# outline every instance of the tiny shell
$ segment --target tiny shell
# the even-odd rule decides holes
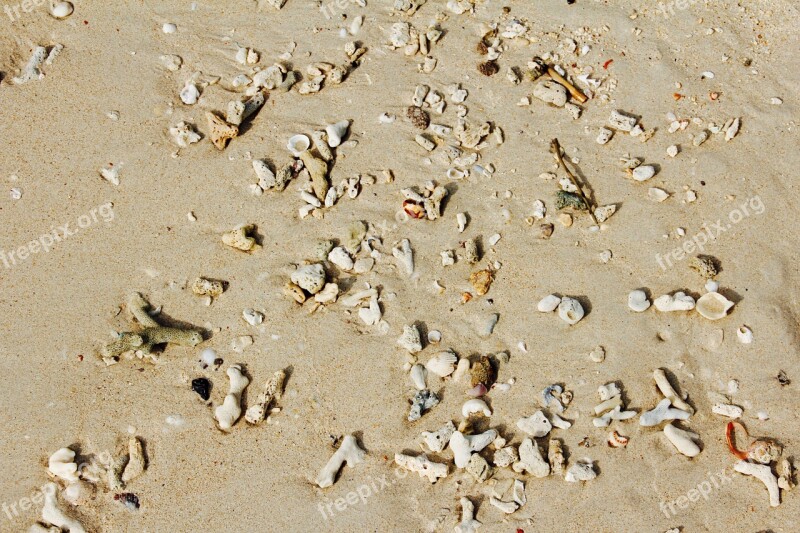
[[[609,434],[607,442],[610,447],[617,448],[622,448],[626,447],[629,441],[629,438],[622,435],[616,430]]]
[[[751,329],[744,325],[737,328],[737,336],[740,343],[745,344],[749,344],[753,342],[753,334]]]
[[[442,378],[450,375],[455,371],[457,358],[456,354],[451,351],[443,351],[432,357],[426,364],[425,368],[432,373]]]
[[[52,6],[51,11],[52,16],[58,19],[62,19],[66,18],[72,14],[74,10],[73,5],[69,2],[63,1],[65,2],[59,2]]]
[[[290,137],[287,143],[287,148],[295,157],[299,157],[301,153],[305,152],[310,148],[311,142],[308,136],[301,134]]]
[[[579,301],[573,298],[567,297],[563,298],[558,306],[558,313],[560,318],[572,326],[577,323],[584,317],[584,310]]]
[[[710,320],[718,320],[725,317],[730,309],[735,304],[717,292],[708,292],[699,298],[696,304],[696,311],[702,316]]]

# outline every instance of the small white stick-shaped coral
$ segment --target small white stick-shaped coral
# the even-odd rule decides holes
[[[688,457],[695,457],[701,452],[700,448],[694,441],[700,438],[698,434],[692,432],[679,429],[670,423],[664,427],[664,433],[668,439],[680,453]]]
[[[671,399],[665,398],[653,409],[643,413],[640,417],[640,425],[645,427],[654,426],[666,420],[685,420],[690,417],[690,413],[677,408],[671,407]]]
[[[280,399],[283,389],[283,384],[286,376],[284,370],[279,370],[266,382],[264,391],[259,395],[257,403],[246,410],[245,419],[249,424],[257,424],[264,420],[266,411],[272,401]]]
[[[416,457],[402,454],[395,454],[395,463],[404,468],[413,472],[417,472],[422,477],[427,477],[430,482],[434,483],[440,478],[446,477],[448,473],[448,468],[447,464],[441,463],[437,463],[430,461],[425,454]]]
[[[68,448],[61,448],[55,452],[49,457],[48,464],[48,469],[51,474],[67,482],[74,482],[78,481],[78,475],[77,473],[78,467],[74,460],[75,458],[75,452]]]
[[[42,520],[47,523],[72,533],[85,533],[84,527],[76,520],[68,516],[58,507],[56,493],[57,485],[51,482],[46,484],[42,487],[42,491],[44,498],[44,502],[42,510]]]
[[[351,467],[363,462],[366,452],[359,447],[355,437],[351,435],[346,435],[339,448],[320,472],[315,481],[320,488],[325,488],[333,485],[336,475],[339,471],[344,463]]]
[[[242,372],[241,366],[237,365],[231,365],[226,372],[230,380],[230,384],[229,391],[222,404],[215,409],[215,417],[221,430],[229,430],[241,415],[241,398],[244,390],[250,381]]]
[[[769,494],[770,506],[777,507],[780,503],[780,492],[776,476],[773,474],[769,465],[761,465],[739,460],[733,467],[737,472],[757,478],[766,486]]]
[[[14,77],[12,81],[16,84],[22,84],[34,80],[42,79],[44,76],[40,69],[41,65],[45,61],[47,54],[46,48],[41,46],[35,47],[31,56],[28,62],[22,71],[19,77]]]
[[[659,368],[654,371],[654,378],[658,388],[663,395],[671,401],[671,404],[677,408],[692,414],[694,413],[694,409],[687,403],[680,396],[674,389],[670,383],[663,369]]]
[[[474,533],[483,524],[474,518],[474,504],[466,497],[460,497],[460,503],[462,507],[462,517],[461,521],[454,529],[454,533]]]

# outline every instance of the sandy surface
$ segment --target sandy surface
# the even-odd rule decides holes
[[[485,531],[743,531],[800,529],[798,494],[784,491],[784,504],[772,510],[762,484],[733,472],[724,437],[725,419],[712,413],[708,391],[727,392],[730,379],[740,384],[731,401],[745,408],[743,420],[752,435],[777,438],[793,458],[800,444],[797,390],[799,381],[797,208],[798,12],[790,2],[694,2],[665,16],[649,3],[546,0],[529,4],[484,2],[471,14],[454,15],[432,0],[407,20],[423,29],[443,12],[445,36],[431,48],[439,66],[429,75],[416,70],[422,58],[387,49],[387,29],[401,18],[377,0],[362,8],[348,3],[329,21],[312,1],[289,0],[280,12],[249,1],[180,3],[137,2],[107,8],[78,1],[73,16],[58,22],[43,5],[13,21],[0,15],[0,181],[0,248],[8,253],[67,223],[74,234],[8,267],[0,263],[0,352],[3,361],[0,531],[23,531],[40,517],[40,504],[24,504],[46,481],[46,457],[68,445],[83,455],[113,453],[117,440],[132,431],[146,442],[149,469],[127,489],[140,497],[141,509],[128,512],[101,483],[96,499],[73,513],[92,531],[451,531],[460,519],[459,497],[470,496]],[[507,350],[511,360],[500,365],[498,381],[517,380],[509,392],[489,392],[494,415],[476,427],[494,427],[516,445],[524,438],[515,421],[538,410],[538,393],[550,383],[562,383],[575,397],[564,416],[575,423],[570,430],[554,430],[573,460],[589,457],[600,475],[586,484],[524,476],[528,503],[508,518],[488,503],[492,481],[480,485],[452,464],[450,452],[431,455],[452,465],[449,477],[436,483],[394,471],[395,452],[419,453],[419,433],[459,419],[465,385],[428,378],[443,401],[415,424],[405,421],[413,389],[403,365],[408,356],[395,344],[404,324],[442,331],[442,344],[467,358]],[[222,110],[235,95],[222,87],[247,69],[234,61],[237,44],[257,50],[265,67],[297,42],[290,64],[300,72],[315,61],[342,62],[345,39],[338,34],[358,14],[366,19],[356,39],[369,49],[361,65],[344,83],[311,95],[273,92],[248,129],[221,153],[208,141],[205,110]],[[372,272],[356,276],[336,272],[344,287],[378,286],[389,333],[381,334],[336,303],[311,315],[281,293],[294,265],[311,258],[318,239],[342,239],[353,220],[367,221],[384,254]],[[299,219],[298,179],[283,192],[251,196],[252,157],[285,164],[287,138],[345,118],[352,121],[350,137],[358,145],[339,147],[332,182],[361,173],[379,177],[354,200],[345,198],[319,218]],[[475,175],[453,183],[413,140],[414,130],[402,117],[418,82],[442,91],[453,82],[468,90],[469,120],[493,122],[505,131],[505,143],[483,149],[481,163],[497,167],[492,178]],[[686,240],[756,197],[761,204],[705,248],[722,263],[721,292],[737,303],[728,317],[713,323],[693,313],[632,313],[625,304],[629,290],[645,287],[653,297],[677,290],[702,295],[703,282],[684,259],[663,270],[656,259],[683,245],[675,230],[685,228]],[[698,411],[685,426],[701,435],[703,452],[692,460],[677,454],[658,428],[641,428],[636,419],[612,426],[631,438],[627,449],[611,449],[591,420],[599,385],[617,380],[631,409],[646,411],[661,399],[650,376],[657,367],[666,367]],[[199,348],[169,347],[156,365],[135,358],[107,368],[96,353],[113,332],[132,328],[124,304],[130,291],[141,291],[166,317],[207,329],[207,339]],[[228,435],[216,429],[211,410],[191,391],[187,380],[205,375],[213,382],[212,405],[220,404],[227,390],[226,367],[241,362],[253,381],[243,402],[249,406],[274,370],[289,368],[286,391],[269,423],[250,428],[242,419]],[[535,99],[525,108],[516,103],[532,93],[533,83],[510,84],[504,72],[550,51],[573,77],[587,65],[604,84],[578,120]],[[616,203],[619,209],[602,231],[592,234],[586,214],[566,229],[557,221],[553,198],[557,185],[538,176],[555,168],[548,144],[556,135],[601,204]],[[488,295],[460,303],[473,267],[464,261],[442,268],[439,252],[481,235],[488,261],[501,263]],[[481,24],[513,17],[525,21],[535,42],[505,38],[500,73],[488,79],[476,71]],[[396,222],[402,188],[423,185],[429,179],[447,185],[451,192],[441,220]],[[333,438],[352,433],[369,453],[364,464],[344,469],[332,488],[318,489],[312,481],[333,452]],[[700,126],[669,134],[669,112],[707,124],[741,116],[741,132],[730,143],[716,134],[699,148],[690,143]],[[657,133],[647,144],[620,132],[604,147],[594,141],[613,108],[631,112]],[[534,309],[539,299],[550,293],[579,296],[589,312],[575,327]],[[65,45],[41,80],[12,84],[34,45]],[[241,222],[256,224],[264,248],[248,256],[223,246],[219,236]],[[193,71],[222,78],[193,107],[182,104],[177,94]],[[226,280],[229,289],[208,307],[185,286],[197,276]],[[626,180],[619,159],[629,153],[661,168],[647,184]],[[543,199],[556,232],[545,241],[525,222],[536,199]],[[397,269],[390,248],[403,237],[411,240],[417,269],[410,279]],[[207,137],[185,150],[174,146],[167,129],[185,119]],[[704,497],[665,513],[659,505],[685,496],[720,472],[724,479]],[[478,338],[473,321],[491,311],[501,318],[490,338]],[[225,362],[219,370],[199,369],[201,347],[214,347]],[[113,217],[78,226],[105,202],[113,202]],[[266,313],[264,324],[254,328],[240,318],[246,306]],[[101,179],[98,168],[122,164],[118,187]],[[159,61],[161,54],[180,54],[184,67],[171,73]],[[559,47],[567,37],[592,49],[582,57]],[[230,341],[251,334],[255,345],[235,354]],[[674,193],[661,204],[647,198],[649,186]],[[756,342],[737,343],[736,327],[750,326]],[[606,361],[593,364],[587,355],[597,344],[606,347]],[[469,226],[459,235],[454,219],[457,212],[469,213]],[[722,346],[708,350],[709,335],[724,331]],[[454,104],[436,122],[455,125]],[[384,111],[399,116],[391,126],[378,123]],[[782,387],[775,378],[782,369],[793,383]],[[440,349],[429,345],[419,356],[423,362]],[[166,21],[178,25],[175,35],[160,31]],[[397,178],[387,185],[379,173],[386,168]],[[665,152],[674,143],[682,150],[673,160]],[[685,187],[697,192],[696,202],[686,202]],[[499,469],[494,479],[513,477],[510,469]],[[598,258],[603,249],[614,253],[606,264]],[[486,240],[497,232],[503,238],[493,247]],[[347,504],[348,492],[367,496]]]

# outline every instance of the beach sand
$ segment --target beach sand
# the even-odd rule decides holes
[[[281,11],[252,2],[138,2],[97,5],[78,1],[70,18],[55,20],[46,5],[0,20],[0,193],[0,310],[0,352],[3,361],[0,531],[23,531],[40,518],[41,503],[25,504],[47,480],[46,458],[65,445],[84,455],[110,454],[131,431],[145,442],[148,470],[125,489],[139,496],[141,509],[129,512],[101,482],[95,500],[70,511],[90,531],[449,531],[460,521],[462,495],[475,503],[482,531],[798,531],[799,495],[783,490],[781,506],[771,509],[762,483],[734,472],[725,440],[726,419],[712,413],[708,392],[727,393],[730,379],[739,382],[730,402],[742,406],[749,435],[776,438],[792,458],[800,447],[798,301],[800,228],[792,221],[800,198],[794,175],[798,164],[798,11],[791,2],[687,2],[660,10],[654,2],[479,2],[473,13],[455,14],[431,0],[410,17],[392,14],[390,1],[329,8],[330,20],[314,1],[289,0]],[[415,423],[406,420],[413,389],[397,339],[405,324],[442,331],[442,342],[419,353],[421,363],[445,347],[472,359],[506,350],[511,358],[498,368],[498,383],[516,380],[508,392],[489,391],[492,418],[476,422],[477,429],[495,428],[514,445],[524,438],[515,421],[539,410],[539,392],[557,382],[575,395],[564,415],[574,426],[550,434],[564,442],[570,462],[590,458],[599,476],[587,483],[567,483],[556,475],[542,480],[498,468],[493,479],[524,479],[528,503],[508,517],[489,504],[492,480],[479,484],[453,465],[450,451],[428,456],[450,464],[450,475],[434,484],[395,468],[394,453],[421,453],[419,434],[460,419],[466,386],[429,375],[428,384],[443,400]],[[297,44],[286,63],[301,73],[314,61],[342,62],[350,39],[369,50],[343,84],[309,95],[271,91],[264,107],[222,153],[209,143],[205,111],[222,111],[233,98],[229,80],[249,69],[234,60],[238,45],[256,50],[265,68]],[[386,334],[336,303],[311,314],[282,293],[295,264],[312,258],[319,239],[344,239],[355,220],[367,221],[383,255],[369,274],[336,274],[350,294],[367,283],[380,289]],[[266,158],[279,167],[290,160],[286,139],[346,118],[357,146],[339,146],[331,182],[366,173],[378,178],[355,199],[343,198],[320,217],[299,218],[298,178],[283,191],[252,196],[252,158]],[[494,165],[495,174],[450,181],[443,165],[414,142],[415,129],[403,119],[417,83],[442,91],[455,82],[468,91],[468,120],[502,127],[506,142],[481,149],[480,165]],[[661,366],[698,411],[683,426],[701,435],[702,453],[693,460],[678,454],[660,430],[629,421],[598,429],[591,424],[598,386],[616,380],[630,409],[646,412],[660,401],[651,373]],[[653,298],[679,289],[700,297],[704,281],[672,252],[719,220],[726,227],[703,251],[721,262],[720,291],[736,303],[727,317],[714,323],[692,313],[631,312],[626,304],[629,291],[645,287]],[[97,354],[114,332],[132,329],[125,302],[137,290],[168,319],[205,329],[208,339],[196,348],[169,346],[156,364],[133,358],[108,367]],[[226,368],[240,362],[252,381],[243,398],[247,408],[276,369],[289,369],[286,390],[269,422],[253,428],[241,420],[225,435],[188,382],[204,375],[212,381],[211,403],[219,406],[228,390]],[[574,80],[587,65],[602,84],[576,121],[566,112],[531,97],[532,82],[510,83],[505,72],[549,52]],[[560,225],[554,203],[557,182],[538,177],[557,170],[548,145],[556,136],[598,204],[617,204],[618,212],[595,233],[587,214],[576,214],[572,228]],[[437,22],[446,34],[430,48],[438,63],[432,74],[418,71],[422,58],[387,48],[390,25],[404,19],[420,29]],[[532,40],[504,38],[498,75],[479,74],[477,44],[487,23],[524,21]],[[451,190],[439,220],[398,220],[404,187],[421,187],[431,179]],[[312,483],[345,434],[354,434],[367,453],[365,463],[343,469],[334,486],[322,490]],[[603,147],[594,140],[615,108],[639,117],[644,128],[658,130],[647,143],[620,131]],[[552,293],[579,297],[588,314],[574,327],[535,309],[540,298]],[[34,46],[65,46],[39,80],[14,85]],[[256,224],[262,248],[248,255],[222,245],[221,234],[242,223]],[[470,273],[496,261],[500,264],[489,293],[462,304]],[[198,276],[224,280],[229,288],[208,307],[187,287]],[[742,130],[728,143],[718,133],[696,148],[689,135],[739,116]],[[191,73],[222,78],[203,90],[198,104],[187,106],[177,96]],[[619,159],[627,154],[659,168],[646,184],[627,179]],[[545,240],[526,221],[537,198],[545,202],[555,233]],[[406,237],[414,250],[415,274],[410,278],[397,268],[390,248]],[[203,134],[203,141],[179,150],[167,130],[184,120]],[[480,236],[486,254],[478,265],[466,264],[459,242]],[[60,236],[47,251],[7,255],[55,231]],[[475,321],[491,312],[501,316],[491,337],[478,337]],[[225,361],[218,369],[200,369],[198,353],[209,346]],[[626,449],[606,446],[610,428],[631,438]],[[245,307],[262,311],[266,320],[255,328],[241,318]],[[687,130],[669,134],[668,112],[690,121]],[[98,169],[121,165],[118,187],[102,179]],[[165,54],[180,55],[184,65],[172,73],[159,60]],[[435,122],[455,126],[456,106],[450,103]],[[754,331],[753,344],[738,343],[736,329],[745,324]],[[339,36],[358,14],[365,20],[356,36]],[[672,193],[662,204],[647,198],[650,186]],[[457,264],[443,268],[439,252],[457,249]],[[251,335],[255,344],[236,354],[230,342]],[[601,344],[606,361],[594,364],[587,354]],[[459,234],[455,216],[468,213],[468,228]],[[722,329],[722,346],[709,350],[709,338]],[[382,112],[398,116],[392,125],[378,122]],[[775,376],[782,370],[792,382],[782,387]],[[681,146],[677,158],[666,156],[669,145]],[[165,35],[162,24],[175,23],[178,32]],[[387,184],[380,173],[388,168],[396,179]],[[712,489],[700,497],[690,491],[709,485]]]

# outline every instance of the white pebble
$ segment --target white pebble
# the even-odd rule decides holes
[[[162,29],[163,33],[168,34],[172,34],[176,32],[177,31],[177,27],[175,24],[171,23],[164,23],[162,27]]]
[[[552,312],[558,307],[561,302],[561,298],[552,294],[545,297],[537,303],[537,308],[539,312]]]

